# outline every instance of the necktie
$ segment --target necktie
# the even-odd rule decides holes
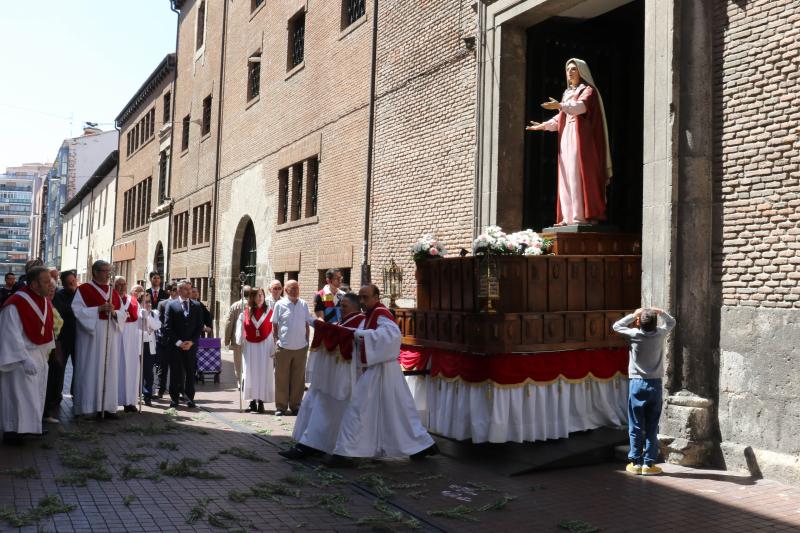
[[[188,316],[189,312],[189,310],[188,301],[183,301],[183,311],[185,316]]]

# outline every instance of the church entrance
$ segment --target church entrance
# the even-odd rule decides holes
[[[608,12],[589,18],[553,17],[527,29],[526,89],[526,121],[544,122],[556,114],[539,106],[550,97],[560,100],[565,88],[565,61],[573,56],[587,62],[604,101],[613,166],[613,177],[606,191],[608,224],[615,226],[623,233],[641,234],[642,220],[642,182],[644,79],[644,1],[636,0]],[[558,135],[554,132],[530,132],[525,136],[523,225],[538,231],[556,222],[557,170]]]

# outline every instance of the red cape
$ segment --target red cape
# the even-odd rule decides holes
[[[53,317],[52,304],[47,302],[45,298],[34,293],[28,286],[20,288],[19,291],[8,298],[3,306],[4,307],[12,305],[16,307],[25,334],[31,342],[37,345],[42,345],[53,341]],[[28,301],[18,293],[25,292],[34,302],[38,306],[39,310],[45,312],[44,334],[42,334],[42,323],[39,317],[31,307]]]
[[[244,312],[244,319],[243,321],[245,337],[248,342],[253,343],[258,343],[267,339],[272,332],[272,325],[271,320],[272,310],[266,311],[266,306],[257,309],[255,313],[255,320],[259,320],[263,316],[265,312],[268,313],[258,330],[257,334],[255,324],[250,318],[250,307],[245,307]]]
[[[583,187],[584,201],[584,215],[585,219],[606,220],[606,207],[605,192],[607,180],[606,171],[606,143],[601,106],[594,89],[586,84],[581,91],[575,95],[575,99],[583,102],[586,107],[586,112],[575,116],[577,129],[578,145],[577,150]],[[558,139],[560,152],[561,139],[566,123],[566,113],[562,110],[558,116]],[[557,198],[557,221],[561,221],[563,217],[560,207],[560,202]],[[563,179],[559,174],[559,180]]]
[[[78,288],[83,301],[87,307],[98,307],[106,303],[102,296],[94,286],[90,283],[83,283]],[[112,295],[111,299],[115,310],[119,310],[121,307],[121,301],[117,293],[107,285],[97,285],[104,291],[111,291]],[[99,318],[102,320],[108,320],[108,315],[104,312],[99,314]]]
[[[139,319],[138,306],[138,302],[135,298],[131,298],[129,295],[125,297],[130,299],[130,304],[127,311],[128,315],[126,322],[130,323],[131,322],[135,322]],[[119,306],[122,307],[122,301]]]

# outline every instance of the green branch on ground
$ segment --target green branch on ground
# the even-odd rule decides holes
[[[385,478],[379,474],[371,473],[369,474],[365,474],[356,479],[356,481],[369,487],[381,498],[386,498],[394,495],[394,491],[389,486],[386,482]]]
[[[593,533],[601,530],[599,528],[588,523],[578,520],[566,520],[559,523],[558,527],[569,531],[572,533]]]
[[[312,484],[308,476],[304,474],[300,473],[292,474],[283,477],[281,480],[290,485],[297,486],[306,486]]]
[[[159,441],[156,446],[157,448],[166,449],[173,451],[177,451],[179,447],[177,443],[169,441]]]
[[[239,447],[232,447],[219,451],[220,454],[227,454],[244,459],[256,462],[268,462],[268,460],[252,451]]]
[[[410,492],[406,495],[414,499],[421,499],[427,496],[429,492],[429,490],[425,489],[426,490],[420,490]]]
[[[122,503],[127,507],[129,507],[133,501],[137,500],[137,496],[133,494],[129,494],[131,495],[127,495],[122,498]]]
[[[328,470],[323,466],[319,465],[312,470],[319,480],[311,485],[318,488],[322,488],[334,485],[348,484],[350,481],[340,474]]]
[[[87,486],[87,479],[93,479],[99,481],[110,481],[113,479],[111,473],[102,465],[98,465],[93,468],[88,470],[79,470],[73,471],[61,476],[55,478],[58,485],[62,485],[82,487]]]
[[[279,496],[287,496],[295,498],[300,498],[302,494],[300,490],[281,483],[262,482],[251,487],[250,490],[252,496],[262,499],[275,501],[276,502],[281,503]]]
[[[269,436],[272,435],[272,429],[268,428],[263,428],[256,430],[256,434]]]
[[[39,472],[35,468],[31,467],[24,468],[13,468],[2,470],[0,470],[0,475],[6,475],[10,476],[14,478],[23,479],[39,479],[40,477]]]
[[[76,430],[70,431],[61,429],[59,438],[68,440],[86,442],[95,443],[99,441],[101,435],[95,430]]]
[[[177,417],[180,415],[179,414],[176,408],[172,407],[171,407],[162,412],[164,413],[163,414],[169,417]]]
[[[145,425],[139,424],[131,424],[123,427],[120,431],[127,433],[134,433],[140,436],[153,436],[180,433],[180,427],[176,424],[170,421],[163,423],[159,423],[151,422]]]
[[[124,464],[119,476],[124,480],[135,479],[149,479],[153,481],[158,481],[161,479],[161,475],[157,473],[150,473],[142,469],[131,464]]]
[[[123,458],[130,462],[137,462],[146,458],[150,456],[147,454],[131,452],[127,452],[123,454]]]
[[[162,461],[159,465],[159,470],[165,475],[173,477],[193,477],[201,479],[224,479],[223,475],[200,469],[197,468],[205,463],[198,459],[186,457],[171,465],[169,461]]]
[[[83,454],[79,450],[72,446],[66,445],[58,453],[62,465],[72,468],[83,469],[91,469],[97,467],[99,462],[105,460],[107,456],[106,452],[98,447],[90,450]]]
[[[332,494],[320,496],[319,501],[320,506],[335,515],[347,518],[352,518],[350,511],[343,505],[349,501],[349,497],[339,494]]]
[[[506,507],[507,504],[516,498],[507,494],[504,497],[479,507],[470,507],[462,504],[449,509],[430,511],[427,513],[432,516],[438,516],[446,518],[457,519],[475,522],[479,522],[479,520],[471,515],[477,512],[483,512],[491,510],[500,510]]]
[[[464,484],[469,487],[480,491],[491,492],[500,492],[498,489],[489,485],[479,482],[468,481]]]
[[[187,524],[192,524],[206,516],[207,507],[212,498],[203,498],[197,500],[196,504],[189,511],[186,521]]]
[[[242,518],[227,510],[220,510],[220,511],[208,513],[208,522],[211,526],[228,530],[230,530],[236,526],[238,531],[246,531],[249,529],[257,529],[253,523],[246,519]]]
[[[396,527],[401,527],[411,529],[419,529],[422,527],[419,521],[412,517],[408,517],[403,513],[389,508],[385,501],[378,499],[373,504],[374,508],[379,511],[382,515],[365,517],[358,519],[356,523],[359,526],[369,527],[376,529],[394,531]]]
[[[13,527],[25,527],[37,523],[43,519],[57,514],[68,513],[77,508],[77,506],[72,504],[64,504],[59,496],[48,496],[41,499],[37,506],[27,511],[20,512],[14,509],[4,508],[0,509],[0,518],[8,523]]]

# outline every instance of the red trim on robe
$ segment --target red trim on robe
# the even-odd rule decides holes
[[[606,142],[602,111],[596,94],[592,86],[587,85],[573,98],[577,101],[582,101],[586,107],[586,112],[575,116],[578,142],[577,151],[583,188],[584,202],[584,217],[588,220],[606,220],[606,197],[605,192],[608,179],[606,175]],[[567,114],[561,110],[558,115],[558,133],[559,159],[562,134],[566,126]],[[560,202],[557,197],[556,205],[558,223],[564,219],[560,209]],[[563,178],[559,174],[559,181]]]
[[[2,307],[14,305],[17,309],[24,333],[31,342],[37,345],[42,345],[53,341],[53,320],[52,303],[47,304],[44,327],[44,334],[41,333],[42,329],[42,323],[39,317],[31,307],[28,301],[16,293],[8,298]],[[45,298],[32,291],[28,286],[20,288],[18,292],[24,292],[29,295],[38,307],[40,311],[45,311]]]
[[[272,310],[269,310],[267,316],[258,329],[258,334],[257,336],[255,324],[250,318],[250,308],[248,305],[244,310],[244,319],[243,324],[246,341],[252,343],[260,343],[267,339],[272,334],[272,324],[271,322]],[[264,314],[266,307],[266,305],[256,309],[255,320],[259,320]]]
[[[126,298],[130,299],[131,301],[127,311],[128,315],[126,322],[128,323],[135,322],[139,319],[138,306],[138,301],[134,298],[130,298],[130,296],[126,295]],[[120,305],[120,309],[122,306],[123,300]]]
[[[314,335],[311,345],[312,350],[318,348],[321,344],[325,346],[326,350],[333,353],[337,348],[343,359],[350,361],[352,359],[353,343],[353,330],[365,317],[362,313],[348,315],[338,324],[326,323],[321,320],[315,320],[314,325]]]
[[[365,325],[363,329],[374,330],[378,328],[378,318],[383,317],[395,322],[395,317],[385,305],[378,303],[375,307],[367,312]],[[366,353],[366,348],[363,339],[361,339],[361,361],[363,364],[367,364]]]
[[[81,295],[83,301],[87,307],[98,307],[106,303],[101,295],[91,283],[84,283],[77,288]],[[97,285],[104,291],[111,290],[112,296],[112,303],[115,310],[119,310],[121,307],[121,301],[117,292],[112,289],[107,285]],[[100,320],[108,320],[108,314],[102,311],[99,315]]]

